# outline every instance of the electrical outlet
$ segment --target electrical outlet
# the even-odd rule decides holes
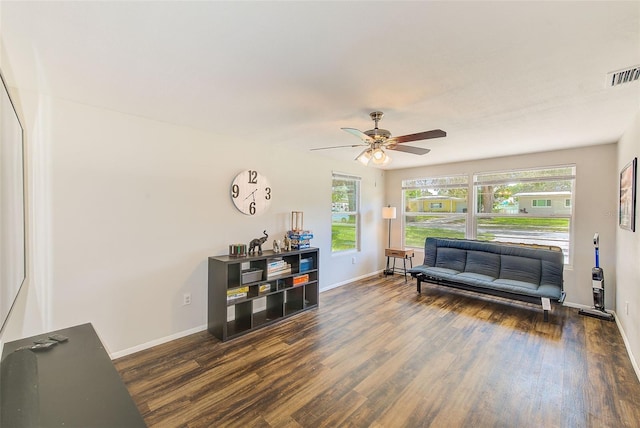
[[[625,303],[625,314],[628,315],[629,315],[629,303],[627,300]]]
[[[191,303],[191,294],[189,293],[184,293],[183,298],[183,305],[190,305]]]
[[[351,262],[352,260],[352,264],[356,264],[356,258],[357,257],[353,256]]]

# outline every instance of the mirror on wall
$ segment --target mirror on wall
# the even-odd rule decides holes
[[[3,329],[26,276],[25,216],[24,160],[23,130],[14,105],[9,95],[4,77],[0,72],[2,83],[0,107],[0,324],[0,333]]]

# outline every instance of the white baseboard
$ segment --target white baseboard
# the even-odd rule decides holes
[[[565,301],[562,305],[563,306],[580,309],[591,309],[594,307],[581,304],[569,302]]]
[[[159,345],[193,334],[198,333],[207,329],[207,325],[202,325],[191,329],[176,333],[172,335],[150,341],[118,352],[111,353],[110,356],[112,360],[123,357],[130,354],[151,348],[152,347]]]
[[[623,339],[626,348],[633,367],[637,377],[640,382],[640,367],[631,350],[630,344],[627,337],[623,327],[620,323],[618,317],[615,313],[616,312],[610,311],[614,314],[616,323]]]
[[[368,278],[374,276],[378,275],[383,272],[381,271],[376,271],[361,276],[337,283],[333,284],[330,285],[320,289],[321,290],[318,291],[323,292],[342,286],[353,282],[359,280]]]

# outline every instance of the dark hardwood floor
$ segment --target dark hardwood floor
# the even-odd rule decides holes
[[[413,280],[405,283],[401,275],[356,282],[320,294],[320,308],[223,344],[205,331],[116,360],[115,364],[149,427],[214,427],[233,426],[256,427],[422,427],[640,427],[640,386],[615,323],[577,315],[577,309],[554,306],[547,324],[539,307],[426,284],[418,296]]]

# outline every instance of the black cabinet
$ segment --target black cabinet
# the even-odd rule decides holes
[[[4,344],[0,377],[0,426],[7,427],[145,427],[144,421],[120,376],[91,324],[85,324],[11,342]],[[69,339],[50,348],[37,351],[29,349],[36,340],[46,339],[53,333],[65,336]]]
[[[227,256],[209,257],[208,264],[208,331],[222,341],[230,339],[318,306],[319,302],[319,281],[318,277],[319,251],[316,247],[298,250],[276,253],[272,251],[266,251],[259,255],[251,255],[244,257],[233,257]]]

